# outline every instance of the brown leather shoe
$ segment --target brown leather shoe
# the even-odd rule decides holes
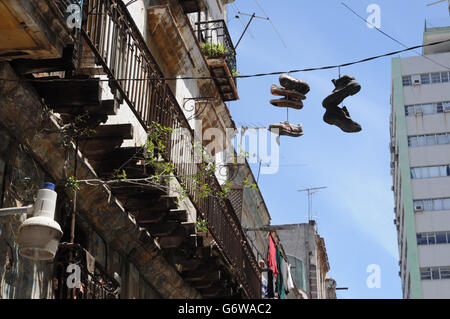
[[[276,99],[270,100],[270,103],[275,106],[280,107],[287,107],[299,110],[303,108],[303,104],[302,101],[289,99],[290,98],[283,98],[281,99]]]
[[[285,87],[278,86],[274,84],[271,87],[271,94],[278,96],[283,96],[291,99],[300,101],[306,99],[306,97],[305,95],[293,90],[289,90],[284,88]]]
[[[283,135],[294,137],[299,137],[303,135],[303,131],[301,123],[296,126],[286,121],[287,122],[276,123],[278,124],[273,124],[269,126],[269,130],[273,132],[274,133],[276,133],[277,128],[278,129],[278,133],[280,136]]]
[[[287,89],[296,91],[304,95],[308,93],[310,91],[310,87],[309,84],[303,81],[294,78],[288,75],[284,74],[280,76],[279,81],[281,85],[282,86]]]
[[[323,119],[327,124],[334,125],[338,126],[341,130],[347,133],[353,133],[360,132],[362,129],[360,125],[352,120],[346,107],[340,108],[336,106],[334,107],[328,107],[324,115]]]

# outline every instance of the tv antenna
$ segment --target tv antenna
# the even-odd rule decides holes
[[[266,20],[270,20],[269,18],[265,17],[256,16],[256,13],[251,14],[243,13],[239,11],[238,10],[238,15],[236,15],[236,18],[239,18],[239,15],[244,15],[249,16],[251,17],[243,32],[238,41],[236,45],[235,44],[235,49],[236,49],[241,41],[247,30],[254,18],[256,18]]]
[[[328,187],[318,187],[314,188],[308,188],[300,190],[297,191],[300,192],[307,192],[308,198],[308,217],[310,221],[313,220],[312,205],[312,198],[313,194],[317,193],[318,191],[322,189],[326,189]]]

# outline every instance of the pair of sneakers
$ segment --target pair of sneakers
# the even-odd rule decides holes
[[[300,80],[284,74],[279,77],[280,86],[274,85],[271,86],[271,94],[278,96],[282,96],[282,98],[269,100],[271,104],[278,107],[287,107],[299,110],[303,108],[303,103],[302,101],[306,99],[306,95],[310,90],[309,84]],[[284,135],[294,137],[303,136],[302,124],[294,125],[286,121],[279,123],[270,125],[269,130],[274,131],[272,130],[279,129],[279,135]]]
[[[329,124],[338,126],[343,132],[352,133],[360,132],[362,129],[359,123],[352,120],[348,111],[344,105],[341,109],[338,105],[342,103],[345,98],[357,94],[361,90],[361,86],[355,79],[355,78],[349,75],[345,75],[336,80],[332,80],[335,87],[332,93],[323,100],[322,104],[326,111],[323,118],[324,122]]]

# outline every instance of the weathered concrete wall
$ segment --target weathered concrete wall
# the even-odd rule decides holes
[[[127,256],[127,260],[133,263],[139,271],[140,276],[158,290],[161,297],[166,298],[201,298],[200,294],[183,280],[174,267],[169,264],[161,254],[153,239],[147,231],[139,227],[131,216],[127,214],[117,201],[110,197],[110,192],[106,187],[92,186],[83,186],[78,193],[78,214],[112,247],[123,256]],[[9,134],[28,149],[33,159],[48,173],[48,177],[57,184],[63,184],[67,178],[69,172],[73,171],[74,151],[67,152],[59,145],[64,138],[56,117],[50,112],[46,111],[32,87],[27,83],[8,81],[0,81],[0,124],[7,128]],[[88,163],[79,152],[77,174],[79,179],[89,179],[96,178],[96,174]],[[0,79],[18,79],[15,73],[7,63],[0,63]]]
[[[53,267],[49,262],[34,262],[18,255],[18,247],[15,241],[21,222],[25,219],[25,215],[20,216],[6,216],[0,218],[0,298],[6,299],[13,298],[51,298],[52,292],[50,279]],[[8,134],[4,128],[0,126],[0,159],[4,164],[3,174],[0,174],[0,178],[4,178],[0,184],[4,184],[2,197],[3,207],[13,207],[27,205],[33,203],[35,194],[42,184],[46,174],[42,168],[24,151],[24,147]]]

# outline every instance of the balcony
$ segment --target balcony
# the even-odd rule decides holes
[[[59,114],[66,125],[82,114],[89,113],[89,128],[95,129],[95,134],[79,139],[79,150],[101,177],[110,176],[118,169],[126,169],[128,178],[144,179],[155,169],[145,164],[145,154],[141,154],[142,147],[121,147],[123,141],[133,137],[131,124],[100,125],[117,112],[118,105],[124,103],[124,107],[128,106],[144,130],[156,123],[174,130],[174,138],[164,139],[165,149],[159,151],[163,161],[172,163],[179,183],[186,185],[187,195],[196,208],[198,218],[206,220],[211,240],[197,233],[195,224],[187,223],[187,212],[177,208],[176,198],[170,196],[164,191],[139,185],[131,187],[125,183],[114,185],[111,192],[121,203],[126,211],[134,216],[140,227],[145,227],[158,243],[167,258],[178,270],[181,276],[205,297],[236,297],[259,298],[261,294],[261,283],[260,270],[233,206],[228,199],[213,196],[203,197],[196,190],[191,179],[185,178],[205,170],[203,165],[197,163],[193,149],[195,139],[191,127],[140,32],[122,0],[84,0],[82,11],[83,15],[81,28],[73,30],[75,40],[65,48],[72,47],[73,64],[69,65],[62,63],[57,66],[31,59],[25,68],[16,68],[16,72],[23,76],[39,78],[39,82],[33,82],[35,90],[48,107]],[[222,64],[216,72],[230,75],[225,80],[234,92],[223,92],[237,97],[235,82],[230,73],[235,62],[234,55],[228,52]],[[102,100],[101,87],[98,75],[105,75],[114,98],[110,100]],[[221,187],[214,175],[203,179],[215,193],[221,193]],[[63,6],[55,14],[59,21],[65,21]],[[59,72],[45,77],[39,72]],[[182,133],[186,143],[177,143]],[[54,1],[61,6],[66,0]],[[226,87],[220,78],[218,86]],[[65,295],[66,291],[60,290],[58,294]],[[231,40],[227,47],[232,48]]]
[[[195,24],[196,28],[196,34],[201,46],[202,51],[206,59],[212,75],[222,97],[223,101],[233,101],[239,99],[237,88],[236,75],[237,75],[236,56],[236,52],[224,20],[216,20],[212,21],[198,22]]]
[[[118,299],[120,291],[120,284],[117,280],[113,278],[96,262],[94,257],[86,250],[77,244],[61,243],[54,261],[55,266],[54,271],[55,284],[54,299],[61,299],[71,298],[76,299]],[[67,277],[72,276],[67,270],[69,265],[75,265],[79,267],[80,273],[79,283]],[[67,282],[74,282],[74,288],[68,287]]]
[[[60,19],[58,12],[57,2],[49,0],[2,0],[0,3],[0,61],[8,61],[19,58],[28,59],[53,59],[61,57],[64,48],[73,40],[67,28],[65,19]]]
[[[202,9],[202,0],[179,0],[179,2],[182,7],[185,14],[187,14],[201,11]]]

